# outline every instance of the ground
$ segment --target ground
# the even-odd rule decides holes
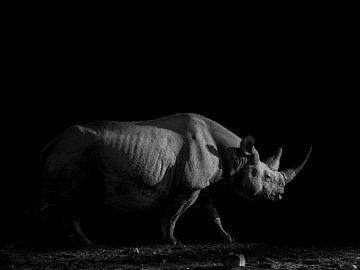
[[[89,248],[36,249],[22,249],[11,247],[0,249],[0,269],[226,269],[223,262],[233,254],[243,254],[246,262],[245,267],[240,269],[360,269],[360,248],[352,246],[307,246],[256,244],[208,244],[172,246],[168,245],[159,245],[116,247],[97,246]]]

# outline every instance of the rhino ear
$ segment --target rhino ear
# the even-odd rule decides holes
[[[237,170],[242,167],[246,164],[248,159],[241,154],[241,152],[240,148],[237,148],[231,147],[227,149],[226,150],[226,157],[230,160],[232,164],[232,168],[235,170]]]
[[[247,161],[247,157],[253,155],[253,148],[255,141],[253,137],[251,136],[246,136],[240,143],[239,148],[235,147],[231,147],[227,148],[225,153],[227,158],[232,162],[234,168],[238,169],[238,168],[243,166]]]
[[[253,137],[251,136],[247,136],[241,141],[240,146],[240,150],[242,154],[248,155],[252,154],[252,149],[255,143],[255,141]]]

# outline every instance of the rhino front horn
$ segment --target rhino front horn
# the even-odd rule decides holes
[[[296,175],[300,172],[306,163],[311,153],[312,149],[312,147],[310,147],[309,151],[306,157],[302,163],[296,168],[294,169],[288,169],[281,172],[284,177],[285,181],[286,185],[287,184],[294,179]]]

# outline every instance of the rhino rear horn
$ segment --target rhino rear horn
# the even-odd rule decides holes
[[[252,160],[253,164],[257,164],[260,163],[260,159],[258,151],[256,150],[254,146],[252,148]]]
[[[272,157],[268,158],[265,162],[270,169],[277,171],[279,168],[280,164],[280,160],[282,153],[282,149],[280,146],[277,150],[277,151]]]
[[[284,177],[285,181],[286,185],[287,184],[294,179],[296,175],[300,172],[306,163],[311,153],[312,149],[312,147],[311,146],[306,157],[302,163],[299,166],[294,169],[288,169],[281,172]]]

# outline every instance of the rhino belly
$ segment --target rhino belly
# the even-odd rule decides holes
[[[105,203],[120,210],[140,210],[147,209],[151,208],[155,206],[166,196],[167,192],[162,189],[161,183],[154,185],[150,185],[146,183],[146,180],[141,177],[118,176],[116,175],[109,175],[104,178],[106,187]]]

